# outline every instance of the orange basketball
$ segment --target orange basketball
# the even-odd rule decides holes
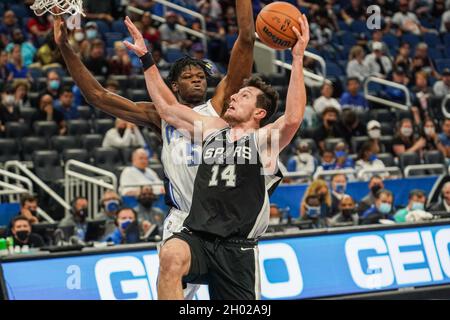
[[[282,50],[290,48],[294,46],[297,40],[295,33],[291,29],[294,25],[300,32],[300,26],[298,22],[301,12],[292,4],[285,2],[277,1],[279,2],[274,2],[264,7],[256,18],[256,31],[261,41],[265,44],[274,49]]]

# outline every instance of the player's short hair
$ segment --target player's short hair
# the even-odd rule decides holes
[[[210,71],[208,68],[208,64],[205,62],[201,60],[193,58],[189,56],[186,56],[179,59],[173,63],[170,69],[169,73],[167,77],[167,81],[170,85],[174,82],[178,81],[179,78],[182,72],[185,68],[189,66],[192,67],[197,67],[201,69],[206,73],[204,74],[208,77],[210,75]]]
[[[267,112],[265,117],[261,121],[261,126],[267,124],[271,117],[276,113],[279,96],[278,92],[271,86],[263,81],[260,77],[256,76],[252,76],[254,77],[249,78],[244,81],[243,87],[249,87],[247,86],[255,87],[264,92],[257,97],[257,107],[264,109]]]
[[[17,216],[12,219],[10,224],[11,228],[14,228],[16,223],[16,222],[21,221],[25,221],[31,226],[30,220],[24,216],[23,215],[19,215]]]
[[[25,194],[20,197],[20,204],[22,207],[24,206],[26,202],[36,202],[38,201],[37,197],[31,194]]]

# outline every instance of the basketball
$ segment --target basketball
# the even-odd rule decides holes
[[[264,7],[257,17],[256,22],[256,31],[261,41],[268,46],[274,49],[281,50],[287,49],[293,47],[297,41],[297,37],[291,28],[294,26],[300,31],[300,27],[298,20],[302,13],[293,5],[286,2],[274,2]]]

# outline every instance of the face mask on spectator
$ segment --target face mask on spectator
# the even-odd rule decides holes
[[[347,156],[347,153],[344,151],[336,151],[335,154],[336,158],[342,158]]]
[[[28,231],[24,230],[22,231],[17,231],[16,234],[17,239],[18,239],[22,242],[26,241],[28,238],[30,233]]]
[[[91,40],[97,38],[98,33],[97,30],[93,29],[88,29],[90,30],[86,30],[86,36],[88,40]]]
[[[105,210],[108,212],[114,212],[118,210],[120,205],[118,200],[109,200],[104,203]]]
[[[138,201],[144,208],[148,208],[152,207],[153,201],[154,201],[153,197],[145,196],[141,196],[143,197],[139,197]]]
[[[413,129],[408,127],[402,127],[400,131],[402,135],[406,137],[410,137],[412,135],[413,131]]]
[[[346,189],[346,184],[344,183],[337,183],[335,186],[335,192],[341,194],[345,193]]]
[[[412,202],[411,209],[412,210],[424,210],[424,204],[420,202]]]
[[[60,81],[58,80],[51,80],[49,83],[49,85],[50,89],[54,90],[58,90],[60,86]]]
[[[132,223],[132,220],[130,219],[125,220],[121,221],[120,226],[121,229],[124,230]]]
[[[330,119],[326,121],[329,127],[330,125],[330,127],[334,126],[335,122],[336,124],[336,120],[334,119]]]
[[[320,211],[321,211],[319,206],[315,207],[306,205],[306,213],[308,217],[312,218],[316,218],[320,216]]]
[[[435,132],[435,131],[434,127],[426,127],[425,126],[424,131],[427,136],[430,136],[434,134]]]
[[[38,211],[34,210],[29,209],[30,213],[34,216],[37,216],[37,212]]]
[[[270,224],[279,224],[281,219],[280,217],[272,217],[274,218],[270,218],[269,221]]]
[[[371,139],[379,139],[381,136],[381,130],[379,129],[376,129],[368,131],[368,134]]]
[[[382,214],[386,214],[390,213],[392,207],[391,204],[387,203],[381,203],[379,209],[379,210]]]
[[[352,208],[348,209],[342,209],[342,212],[343,216],[348,217],[354,214],[355,212],[356,211]]]
[[[379,185],[377,184],[373,186],[372,185],[371,191],[374,196],[378,191],[382,189],[383,188]]]
[[[84,40],[85,36],[83,32],[75,32],[74,35],[74,39],[78,42],[80,42]]]
[[[84,222],[86,220],[88,212],[87,208],[82,208],[76,211],[75,212],[75,216],[79,218],[78,219],[82,222]]]
[[[375,154],[371,154],[368,159],[371,163],[372,162],[376,160],[377,160],[377,155]]]

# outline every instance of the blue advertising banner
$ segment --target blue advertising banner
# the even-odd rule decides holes
[[[374,292],[409,287],[430,286],[450,283],[450,225],[432,225],[334,234],[318,235],[262,240],[259,245],[260,251],[261,286],[263,299],[300,299]],[[143,250],[95,254],[22,261],[4,261],[1,265],[4,281],[9,299],[156,299],[156,281],[159,263],[156,250]],[[196,299],[209,299],[207,287],[203,286],[197,294]]]

